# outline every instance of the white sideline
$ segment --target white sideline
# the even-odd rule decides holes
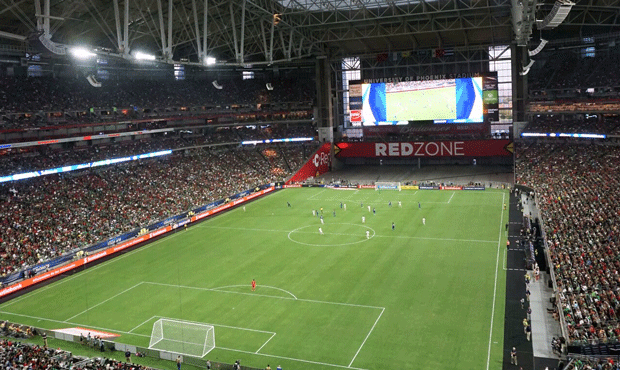
[[[382,315],[385,309],[384,307],[381,312],[371,328],[364,340],[360,346],[358,350],[355,354],[353,358],[349,364],[348,367],[351,367],[357,356],[366,342]]]
[[[490,328],[487,361],[486,370],[489,370],[492,339],[493,332],[494,316],[496,300],[498,274],[499,268],[499,261],[501,241],[502,237],[503,217],[503,205],[505,201],[505,193],[503,193],[502,202],[500,206],[502,210],[501,212],[499,232],[497,250],[496,265],[495,272],[494,289]]]
[[[140,282],[131,287],[124,290],[95,305],[90,307],[83,311],[65,320],[68,321],[87,312],[92,309],[101,305],[135,288],[144,283]]]

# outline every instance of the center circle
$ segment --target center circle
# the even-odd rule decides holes
[[[376,235],[375,230],[368,226],[349,223],[329,223],[331,224],[312,225],[308,225],[297,228],[288,233],[288,239],[295,243],[310,246],[343,246],[361,243],[367,241]],[[314,243],[298,240],[297,241],[293,234],[312,234],[314,235],[313,239],[320,238],[330,238],[330,236],[347,237],[350,239],[360,239],[348,242],[344,242],[331,244],[321,243]],[[363,229],[363,232],[359,234],[347,233],[340,233],[331,231],[325,231],[324,235],[320,235],[318,231],[319,227],[323,228],[327,227],[330,228],[335,225],[345,225]],[[314,227],[314,231],[304,231],[305,229],[309,229]],[[370,232],[369,238],[366,237],[366,231]]]

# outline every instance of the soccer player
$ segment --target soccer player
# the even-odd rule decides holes
[[[401,201],[398,201],[398,205],[401,209],[402,208],[402,204]]]
[[[320,208],[320,213],[323,214],[323,207]]]
[[[391,226],[392,230],[396,229],[395,228],[395,224],[393,221]]]
[[[369,239],[370,235],[368,234],[370,234],[368,230],[366,232],[366,238]]]
[[[372,211],[374,215],[375,214],[376,216],[376,209],[373,207]]]
[[[256,290],[256,283],[255,279],[252,279],[251,286],[251,290],[254,291]]]
[[[322,214],[320,217],[321,224],[324,224],[324,219]]]
[[[313,208],[312,213],[313,214],[311,215],[316,216],[316,212]]]
[[[422,218],[423,225],[425,225],[425,223],[426,219],[424,218]]]
[[[392,202],[390,201],[389,200],[388,206],[391,207],[392,206]]]
[[[334,209],[333,212],[333,217],[336,217],[336,213]]]
[[[246,209],[246,206],[243,206],[243,210],[245,213]]]
[[[344,209],[346,212],[346,202],[344,205]]]
[[[362,223],[365,224],[365,216],[362,216]]]
[[[418,204],[419,209],[421,209],[421,205],[419,201]]]
[[[341,201],[340,206],[341,210],[343,208],[343,204]]]
[[[289,203],[287,200],[287,207],[291,207],[290,201]]]
[[[321,227],[319,227],[319,233],[320,235],[324,235],[323,231]]]
[[[372,207],[368,206],[368,211],[371,212],[371,208]]]

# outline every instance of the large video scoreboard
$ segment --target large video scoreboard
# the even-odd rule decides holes
[[[427,76],[415,78],[396,78],[356,81],[351,81],[349,85],[349,109],[351,126],[404,125],[419,122],[441,124],[477,124],[498,120],[498,106],[497,73],[490,74],[463,77],[447,75]]]

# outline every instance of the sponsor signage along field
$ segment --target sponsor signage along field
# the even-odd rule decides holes
[[[499,156],[511,156],[512,154],[507,148],[511,142],[508,140],[473,140],[469,141],[449,141],[405,142],[342,142],[336,144],[336,157],[341,158],[355,158],[359,157],[368,158],[399,157],[476,157]]]
[[[108,248],[95,254],[82,258],[70,263],[51,270],[39,275],[29,278],[0,290],[0,298],[17,291],[54,277],[74,269],[105,257],[111,255],[140,243],[167,233],[174,229],[173,225],[168,225],[154,231],[126,241],[113,247]],[[191,217],[192,222],[229,208],[239,203],[246,201],[273,191],[274,187],[271,186],[260,191],[227,203],[223,205],[199,215]]]

